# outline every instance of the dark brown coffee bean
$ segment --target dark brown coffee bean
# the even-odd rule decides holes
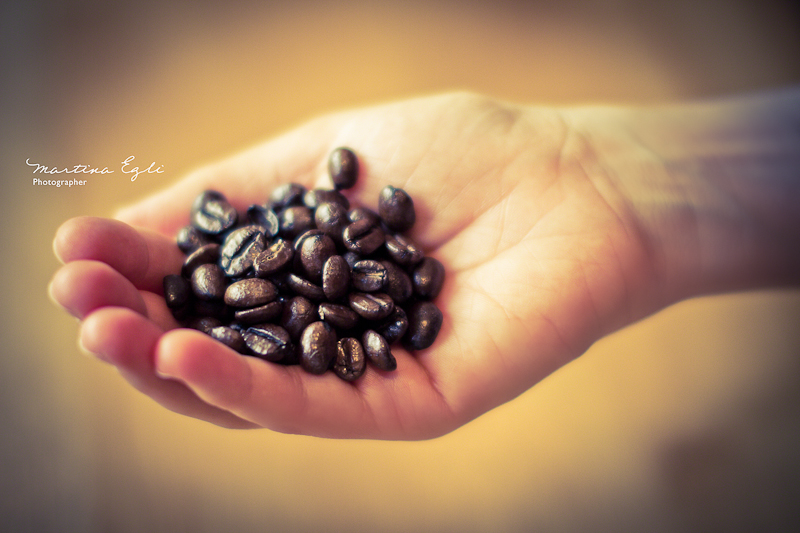
[[[211,243],[200,247],[186,257],[182,266],[181,275],[188,278],[197,267],[203,264],[214,263],[215,265],[218,261],[220,256],[220,245],[216,243]]]
[[[367,219],[371,221],[372,225],[379,225],[381,221],[379,215],[374,211],[368,208],[364,207],[356,207],[348,211],[348,219],[350,223],[354,223],[364,219]]]
[[[193,293],[200,299],[208,301],[213,300],[222,300],[227,286],[224,273],[218,265],[209,263],[198,266],[191,275],[191,285]]]
[[[246,217],[249,225],[256,225],[262,227],[266,238],[271,239],[277,235],[280,229],[280,223],[277,215],[274,210],[269,207],[255,204],[249,207],[246,212]]]
[[[212,237],[202,232],[192,225],[187,225],[180,229],[176,236],[176,241],[180,250],[186,254],[190,254],[202,246],[215,242]]]
[[[387,275],[384,290],[392,299],[397,304],[401,304],[407,301],[413,295],[413,285],[410,277],[403,269],[393,262],[389,260],[383,260],[379,262],[386,268]]]
[[[298,251],[303,270],[310,281],[318,282],[322,282],[322,270],[325,263],[330,257],[336,254],[336,245],[329,235],[323,234],[309,236],[303,240]]]
[[[374,328],[390,345],[399,341],[405,334],[408,328],[408,319],[406,313],[401,307],[395,306],[393,312],[382,322]]]
[[[305,370],[313,374],[323,374],[329,367],[332,361],[336,357],[337,351],[337,337],[333,328],[328,324],[322,321],[317,321],[306,327],[301,336],[300,341],[300,363]]]
[[[360,316],[350,308],[344,305],[323,302],[319,304],[317,311],[320,319],[330,324],[338,330],[348,330],[357,326],[360,320]]]
[[[344,146],[336,149],[330,154],[328,166],[330,176],[333,184],[336,190],[348,189],[354,186],[357,180],[359,169],[358,160],[354,152]]]
[[[196,198],[191,209],[191,223],[202,232],[207,234],[216,235],[222,233],[235,225],[238,218],[238,213],[221,193],[214,191],[205,191]]]
[[[298,340],[305,328],[313,322],[318,321],[317,306],[308,299],[301,296],[297,296],[287,301],[284,305],[280,321],[280,325],[287,331],[293,340]]]
[[[307,207],[313,210],[325,202],[341,204],[345,211],[349,210],[350,206],[349,200],[340,192],[336,190],[330,190],[318,188],[309,190],[303,197],[303,204]]]
[[[432,302],[420,301],[411,305],[407,310],[409,325],[406,334],[402,340],[404,346],[410,350],[421,350],[430,347],[437,337],[443,321],[443,316],[440,310]]]
[[[418,263],[423,259],[424,255],[421,249],[409,238],[399,234],[387,235],[385,239],[385,247],[391,258],[400,265],[405,266],[412,266]]]
[[[234,319],[243,324],[255,324],[269,322],[276,320],[281,316],[283,308],[283,303],[276,300],[257,307],[244,309],[237,309],[234,313]]]
[[[227,305],[238,308],[251,308],[260,306],[272,301],[277,297],[277,290],[274,284],[265,279],[257,278],[251,278],[238,281],[230,284],[227,288],[224,295],[224,300]]]
[[[262,252],[255,257],[253,264],[254,272],[257,277],[266,277],[286,269],[290,266],[294,256],[294,249],[288,242],[283,239],[276,239]]]
[[[283,328],[274,324],[261,324],[249,327],[242,333],[246,346],[258,357],[271,362],[277,362],[290,355],[294,349],[288,332]]]
[[[353,292],[348,295],[349,306],[360,316],[368,320],[381,320],[389,316],[394,308],[394,303],[389,296],[383,293],[367,293]]]
[[[367,358],[369,362],[379,369],[385,371],[392,371],[396,369],[397,365],[396,360],[391,351],[389,344],[380,334],[373,330],[366,330],[362,337],[362,345]]]
[[[323,266],[322,273],[322,285],[323,291],[328,300],[334,301],[343,298],[347,293],[350,287],[351,272],[350,267],[342,256],[338,255],[332,255],[327,260]]]
[[[293,206],[285,208],[279,215],[280,229],[279,235],[289,240],[293,240],[304,232],[314,228],[313,211],[305,206]]]
[[[163,285],[164,295],[167,307],[171,309],[178,309],[187,306],[190,302],[192,298],[192,289],[188,280],[180,275],[174,274],[164,276]]]
[[[412,279],[415,294],[421,299],[432,300],[439,294],[443,285],[445,274],[444,266],[436,259],[432,257],[425,257],[415,268],[413,272]]]
[[[364,258],[359,254],[349,250],[342,255],[345,260],[352,270],[352,269],[358,261],[362,260]]]
[[[279,186],[274,189],[270,195],[268,205],[277,212],[287,207],[302,205],[303,197],[306,192],[306,188],[300,184],[292,183],[288,183]]]
[[[381,290],[384,286],[387,280],[387,270],[379,261],[368,259],[357,262],[354,266],[352,272],[352,285],[357,291],[366,292],[375,292]]]
[[[325,295],[322,287],[293,273],[289,273],[286,277],[286,283],[290,290],[297,294],[305,297],[313,301],[321,301],[325,299]]]
[[[221,326],[210,329],[207,334],[235,351],[242,353],[246,353],[246,344],[242,335],[240,332],[230,327],[224,326]]]
[[[337,376],[347,381],[353,381],[357,379],[364,373],[366,366],[366,355],[361,343],[355,338],[349,337],[338,340],[337,354],[333,364],[333,369]]]
[[[349,250],[364,255],[369,255],[379,248],[384,242],[385,236],[383,230],[378,226],[372,224],[370,220],[366,219],[362,219],[347,226],[343,232],[343,240],[344,246]]]
[[[233,277],[246,276],[253,268],[253,263],[256,256],[265,250],[266,244],[263,226],[249,225],[231,231],[224,239],[220,253],[220,265],[228,276]]]
[[[411,198],[404,190],[388,185],[381,191],[379,197],[378,212],[385,225],[395,232],[404,232],[409,230],[414,224],[416,218],[414,204]]]
[[[201,317],[195,317],[188,322],[187,327],[193,329],[200,331],[207,334],[214,328],[224,326],[221,320],[215,317],[207,316],[203,316]]]
[[[341,204],[326,202],[319,205],[316,209],[314,215],[315,223],[317,228],[327,234],[338,243],[342,242],[342,234],[345,227],[350,223],[347,217],[347,212]]]

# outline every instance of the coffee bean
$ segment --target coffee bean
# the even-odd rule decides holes
[[[308,299],[301,296],[297,296],[287,301],[284,305],[280,321],[280,325],[287,331],[293,340],[299,339],[304,329],[313,322],[318,321],[317,306]]]
[[[421,350],[430,347],[437,337],[443,321],[443,316],[441,312],[432,302],[424,301],[419,301],[411,305],[407,310],[409,325],[406,334],[402,340],[404,346],[410,350]]]
[[[413,272],[412,281],[415,294],[421,299],[432,300],[439,294],[443,285],[445,273],[444,267],[441,262],[432,257],[428,256],[423,259],[416,267]]]
[[[288,332],[283,328],[274,324],[262,324],[249,327],[241,333],[247,346],[257,357],[273,362],[277,362],[291,354],[294,348]]]
[[[198,248],[185,258],[182,268],[181,273],[184,277],[190,277],[193,271],[200,265],[210,263],[217,263],[220,256],[220,245],[216,243],[209,243]]]
[[[227,324],[233,317],[233,311],[226,305],[222,299],[212,300],[203,300],[196,297],[191,304],[192,314],[195,316],[215,318]]]
[[[352,270],[352,269],[358,261],[362,260],[363,258],[361,255],[355,252],[348,250],[342,255],[345,260]]]
[[[409,230],[414,224],[416,218],[414,204],[411,198],[404,190],[388,185],[379,194],[378,213],[383,221],[392,231],[399,232],[404,232]]]
[[[372,253],[380,247],[384,242],[385,236],[383,231],[379,226],[375,225],[368,219],[362,219],[347,226],[343,232],[343,242],[345,247],[349,250],[363,255],[367,255]]]
[[[309,236],[303,240],[298,251],[303,270],[310,281],[318,282],[322,282],[322,268],[328,258],[336,254],[336,245],[329,235],[323,234]]]
[[[235,351],[242,353],[246,353],[246,343],[241,333],[233,328],[225,326],[218,326],[210,329],[207,334]]]
[[[176,241],[180,250],[186,254],[190,254],[202,246],[213,243],[214,241],[212,237],[202,232],[193,225],[187,225],[180,229],[176,236]]]
[[[348,211],[348,219],[350,223],[354,223],[364,219],[370,220],[373,225],[379,225],[381,221],[379,215],[374,211],[368,208],[364,207],[356,207]]]
[[[322,321],[317,321],[307,326],[303,332],[300,339],[300,363],[305,370],[313,374],[322,374],[329,368],[330,364],[337,354],[337,337],[333,328],[328,324]]]
[[[237,309],[234,313],[234,319],[243,324],[255,324],[269,322],[276,320],[281,316],[283,308],[283,303],[276,300],[257,307],[242,309]]]
[[[238,308],[251,308],[263,305],[274,300],[277,295],[277,290],[274,284],[265,279],[257,278],[251,278],[238,281],[233,283],[228,286],[224,294],[224,300],[227,305]]]
[[[413,295],[413,285],[410,277],[403,269],[393,262],[388,260],[383,260],[379,262],[383,265],[387,272],[384,290],[392,299],[397,304],[401,304],[407,301]]]
[[[313,301],[321,301],[325,299],[325,295],[322,287],[293,273],[289,273],[286,277],[286,284],[296,294],[303,296]]]
[[[278,238],[263,251],[256,256],[253,263],[254,272],[257,277],[266,277],[273,274],[288,268],[292,261],[294,256],[294,249],[286,240]]]
[[[396,360],[392,353],[388,342],[378,333],[373,330],[366,330],[362,337],[362,345],[367,358],[376,368],[385,371],[392,371],[396,369],[397,365]]]
[[[280,229],[280,223],[277,215],[274,210],[269,207],[255,204],[249,207],[246,212],[248,224],[262,226],[266,238],[270,239],[276,236]]]
[[[404,266],[412,266],[418,263],[423,259],[424,255],[421,249],[408,237],[398,234],[387,235],[385,239],[385,247],[390,257],[398,264]]]
[[[344,229],[349,223],[347,216],[347,212],[342,205],[338,203],[324,202],[317,207],[314,214],[315,223],[317,228],[327,234],[338,243],[342,243],[342,233]]]
[[[359,169],[358,160],[357,156],[348,148],[341,147],[332,151],[329,157],[329,173],[334,186],[336,190],[347,189],[353,187],[357,181]]]
[[[309,190],[303,197],[303,204],[312,210],[324,203],[338,203],[343,207],[345,211],[349,210],[350,206],[349,200],[340,192],[336,190],[330,190],[318,188]]]
[[[164,276],[163,283],[163,287],[165,299],[167,307],[174,310],[187,306],[190,302],[192,298],[192,289],[190,283],[184,277],[174,274]]]
[[[347,293],[350,287],[351,273],[350,267],[342,256],[338,255],[332,255],[327,260],[323,266],[322,273],[322,285],[323,291],[328,300],[334,301],[343,298]]]
[[[333,364],[333,370],[338,376],[346,381],[353,381],[357,379],[364,373],[366,366],[366,355],[361,343],[357,339],[350,337],[339,339],[337,347],[337,354]]]
[[[306,231],[314,228],[313,211],[304,205],[302,206],[295,206],[287,207],[279,213],[280,230],[279,234],[286,239],[292,240]]]
[[[401,307],[395,306],[393,312],[382,322],[374,328],[376,332],[380,334],[390,345],[399,341],[405,334],[409,325],[406,313]]]
[[[359,315],[368,320],[380,320],[389,316],[394,308],[394,303],[389,296],[383,293],[365,293],[353,292],[348,295],[349,306]]]
[[[205,191],[196,198],[192,206],[190,216],[192,225],[202,232],[207,234],[216,235],[221,233],[234,226],[238,218],[237,212],[220,192],[212,191]]]
[[[245,275],[252,270],[255,257],[266,249],[266,244],[263,226],[249,225],[231,231],[224,240],[222,245],[220,263],[226,275],[233,277]]]
[[[199,266],[193,272],[191,276],[191,285],[193,293],[201,300],[222,300],[226,289],[226,282],[224,273],[220,267],[215,264],[208,263]]]
[[[387,270],[379,261],[369,259],[358,261],[354,266],[352,272],[352,285],[357,291],[366,292],[373,292],[381,290],[384,286],[387,280]]]
[[[330,324],[338,330],[348,330],[357,326],[360,319],[359,315],[350,308],[344,305],[323,302],[319,304],[317,311],[320,319]]]
[[[302,205],[303,197],[306,192],[306,188],[300,184],[292,183],[288,183],[279,186],[274,189],[270,195],[268,205],[277,212],[289,207]]]

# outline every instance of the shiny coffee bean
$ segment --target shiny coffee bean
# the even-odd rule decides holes
[[[286,284],[294,293],[305,297],[313,301],[321,301],[325,299],[325,295],[322,287],[293,273],[289,273],[286,277]]]
[[[282,314],[279,323],[289,334],[293,340],[298,340],[306,327],[312,323],[319,320],[317,312],[317,306],[308,299],[301,296],[296,296],[287,301],[284,305]]]
[[[218,326],[210,329],[207,334],[235,351],[241,353],[245,353],[247,350],[246,344],[242,335],[240,332],[230,327],[224,326]]]
[[[229,229],[235,225],[238,219],[238,213],[221,193],[214,191],[205,191],[196,198],[192,206],[190,215],[191,223],[202,232],[207,234],[216,235],[221,233]]]
[[[351,270],[345,259],[339,255],[332,255],[327,260],[323,266],[322,273],[322,289],[327,299],[333,301],[343,298],[349,291],[351,279]]]
[[[281,211],[279,215],[280,229],[279,235],[289,240],[293,240],[304,232],[314,228],[313,211],[305,206],[290,206]]]
[[[412,275],[412,283],[414,288],[414,292],[420,299],[433,300],[439,293],[443,285],[445,274],[445,269],[441,262],[432,257],[425,257],[415,268]]]
[[[401,304],[407,301],[413,295],[413,285],[410,277],[403,269],[393,262],[388,260],[383,260],[379,262],[383,265],[387,272],[384,290],[392,299],[397,304]]]
[[[257,277],[266,277],[284,270],[289,267],[294,257],[294,249],[288,242],[283,239],[276,239],[263,251],[254,258],[253,265],[254,272]]]
[[[178,309],[187,306],[190,302],[192,298],[192,289],[188,280],[180,275],[174,274],[164,276],[163,285],[164,295],[167,307],[171,309]]]
[[[234,313],[234,319],[243,324],[256,324],[260,323],[271,322],[277,319],[281,316],[283,308],[283,303],[276,300],[257,307],[242,309],[237,309]]]
[[[266,323],[248,327],[242,334],[247,347],[258,357],[271,362],[277,362],[290,355],[294,348],[288,332],[283,328],[277,325]]]
[[[352,269],[358,261],[362,260],[364,258],[359,254],[349,250],[342,255],[345,260],[352,270]]]
[[[424,255],[422,251],[412,240],[405,236],[398,234],[393,235],[387,235],[385,239],[385,247],[390,257],[398,264],[402,266],[412,266],[418,263],[423,259]]]
[[[443,320],[443,316],[441,312],[432,302],[422,301],[418,301],[411,305],[407,310],[409,324],[406,334],[402,340],[404,346],[410,350],[419,350],[427,348],[433,344],[440,330]]]
[[[324,321],[330,324],[338,330],[342,331],[351,329],[357,326],[360,320],[360,316],[350,308],[344,305],[323,302],[319,304],[317,310],[319,319]]]
[[[345,211],[349,210],[350,206],[349,200],[340,192],[336,190],[330,190],[318,188],[309,190],[303,197],[303,204],[307,207],[313,210],[324,203],[338,203],[343,207]]]
[[[193,271],[200,265],[210,263],[217,263],[220,256],[220,245],[216,243],[211,243],[198,248],[185,258],[181,271],[181,275],[185,277],[190,277]]]
[[[341,147],[336,149],[330,154],[328,166],[330,177],[336,190],[348,189],[354,186],[358,177],[359,168],[357,156],[348,148]]]
[[[176,241],[180,250],[186,254],[190,254],[194,251],[202,246],[213,243],[214,241],[212,237],[202,232],[194,226],[188,225],[180,229],[176,236]]]
[[[337,336],[335,330],[328,324],[322,321],[317,321],[307,326],[301,336],[299,344],[300,348],[300,363],[305,370],[313,374],[322,374],[326,371],[337,354]]]
[[[339,340],[337,346],[337,354],[333,364],[333,369],[337,376],[347,381],[353,381],[359,378],[364,372],[366,368],[366,356],[365,351],[361,343],[356,338],[348,337]]]
[[[199,266],[193,272],[191,276],[191,285],[193,293],[200,299],[208,301],[213,300],[222,300],[227,286],[227,284],[224,273],[220,267],[215,264],[208,263]]]
[[[275,188],[270,195],[268,205],[277,212],[287,207],[302,205],[303,197],[306,192],[306,188],[300,184],[292,183],[286,183]]]
[[[311,235],[303,240],[298,251],[303,270],[309,280],[316,282],[322,282],[322,270],[325,263],[330,257],[336,254],[336,245],[330,236],[323,233],[319,235]]]
[[[343,240],[344,246],[349,250],[364,255],[369,255],[379,248],[384,243],[385,237],[384,232],[379,226],[375,225],[368,219],[362,219],[347,226],[343,232]]]
[[[375,292],[381,290],[387,282],[387,269],[379,261],[368,259],[359,261],[354,266],[352,272],[352,284],[354,289],[363,292]]]
[[[332,239],[338,243],[342,243],[342,234],[345,227],[350,223],[347,217],[347,212],[341,204],[326,202],[319,205],[316,209],[314,215],[315,224],[318,229],[329,235]]]
[[[187,323],[187,327],[193,329],[200,331],[207,334],[214,328],[223,326],[223,322],[217,318],[209,316],[203,316],[201,317],[196,317],[192,319]]]
[[[385,225],[395,232],[404,232],[409,230],[414,224],[416,218],[414,204],[411,198],[404,190],[388,185],[379,194],[378,212]]]
[[[220,264],[227,276],[234,277],[244,276],[253,269],[253,263],[256,256],[265,250],[266,244],[263,226],[249,225],[231,231],[224,239],[220,253]]]
[[[356,207],[348,211],[348,220],[352,223],[358,222],[365,219],[370,220],[372,225],[379,225],[381,221],[379,215],[374,211],[368,208],[364,207]]]
[[[397,367],[396,360],[392,353],[388,342],[380,334],[373,330],[366,330],[362,337],[362,345],[367,358],[369,362],[379,369],[385,371],[394,371]]]
[[[399,341],[405,334],[408,328],[408,319],[406,313],[401,307],[395,306],[393,312],[382,322],[374,328],[376,332],[380,334],[390,345]]]
[[[266,206],[253,204],[246,210],[246,217],[249,225],[253,225],[262,226],[266,239],[271,239],[277,235],[280,229],[280,223],[277,215],[274,210]]]
[[[224,300],[227,305],[237,308],[251,308],[260,306],[272,301],[277,297],[277,290],[274,284],[265,279],[257,278],[249,278],[231,283],[227,288],[224,294]]]
[[[365,293],[353,292],[348,295],[349,306],[360,316],[368,320],[381,320],[389,316],[394,308],[394,303],[389,296],[383,293]]]

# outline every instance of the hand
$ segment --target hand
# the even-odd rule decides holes
[[[517,107],[469,94],[449,94],[326,116],[222,163],[199,170],[168,189],[119,213],[116,220],[83,217],[67,221],[58,231],[53,248],[65,265],[55,274],[50,290],[54,300],[81,320],[81,346],[118,369],[132,385],[169,409],[231,428],[267,427],[282,432],[349,438],[418,439],[440,436],[514,397],[582,353],[598,338],[648,313],[661,305],[646,288],[654,285],[656,268],[625,197],[608,177],[596,171],[597,155],[585,136],[570,128],[565,113],[552,109]],[[445,315],[440,335],[432,347],[413,354],[395,345],[396,371],[388,373],[371,368],[354,384],[343,381],[330,372],[322,376],[240,355],[195,330],[178,329],[161,296],[162,276],[179,271],[183,256],[174,243],[174,233],[187,223],[191,202],[202,189],[220,189],[240,212],[253,203],[264,203],[273,187],[289,181],[328,188],[327,155],[337,146],[349,146],[359,155],[361,172],[357,186],[346,192],[353,202],[376,209],[379,190],[388,184],[403,188],[415,199],[418,220],[410,236],[446,266],[446,283],[436,302]]]

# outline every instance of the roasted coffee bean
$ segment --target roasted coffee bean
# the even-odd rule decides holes
[[[358,177],[359,168],[357,156],[349,149],[344,147],[336,148],[330,155],[328,167],[330,176],[333,184],[336,190],[348,189],[354,186]]]
[[[256,256],[265,250],[266,244],[263,226],[249,225],[231,231],[224,239],[221,250],[220,264],[227,276],[234,277],[244,276],[253,269],[253,264]]]
[[[408,326],[408,319],[404,310],[396,305],[394,311],[382,322],[374,328],[390,345],[399,341],[406,333]]]
[[[347,217],[347,212],[341,204],[326,202],[319,205],[316,209],[314,215],[315,223],[317,228],[327,234],[338,243],[342,243],[342,233],[345,227],[350,223]]]
[[[379,226],[375,225],[368,219],[362,219],[347,226],[343,232],[343,240],[344,246],[349,250],[364,255],[369,255],[379,248],[384,242],[385,236],[383,231]]]
[[[368,208],[364,207],[356,207],[348,211],[348,220],[352,223],[358,222],[361,220],[366,219],[371,221],[372,225],[379,225],[381,221],[379,215],[374,211]]]
[[[332,361],[336,357],[337,351],[337,338],[335,330],[328,324],[322,321],[318,321],[312,323],[306,327],[301,336],[300,341],[300,363],[305,370],[313,374],[323,374],[329,367]]]
[[[348,250],[342,255],[345,260],[352,270],[352,269],[358,261],[362,260],[364,258],[359,254]]]
[[[394,303],[389,296],[383,293],[367,293],[353,292],[348,295],[349,306],[360,316],[368,320],[382,320],[390,315],[394,308]]]
[[[373,292],[381,290],[384,286],[387,280],[387,269],[379,261],[368,259],[359,261],[354,266],[352,272],[352,285],[357,291],[366,292]]]
[[[432,300],[439,294],[443,285],[445,274],[444,267],[441,262],[434,258],[429,256],[424,258],[415,268],[413,272],[412,279],[415,294],[421,299]]]
[[[410,196],[402,189],[387,185],[379,194],[378,212],[385,225],[395,232],[404,232],[409,230],[413,226],[416,219],[414,204]]]
[[[253,225],[262,226],[266,239],[271,239],[277,235],[280,229],[280,223],[277,215],[274,210],[269,207],[255,204],[249,207],[246,212],[248,224]]]
[[[286,283],[290,290],[297,294],[305,297],[313,301],[321,301],[325,299],[325,295],[322,287],[293,273],[289,273],[286,277]]]
[[[397,365],[396,360],[392,353],[388,342],[380,334],[373,330],[366,330],[362,337],[362,345],[367,358],[376,368],[385,371],[392,371],[396,369]]]
[[[323,291],[328,300],[334,301],[343,298],[347,293],[350,287],[351,273],[350,267],[342,256],[338,255],[332,255],[327,260],[323,266],[322,273],[322,285]]]
[[[258,357],[272,362],[276,362],[280,361],[291,354],[294,348],[288,332],[280,326],[266,323],[248,327],[242,334],[247,347]]]
[[[305,206],[292,206],[286,208],[280,212],[279,216],[280,226],[280,235],[288,240],[292,240],[306,231],[314,228],[314,224],[313,211]]]
[[[191,276],[191,285],[193,293],[200,299],[208,301],[213,300],[222,300],[227,286],[224,273],[220,267],[215,264],[208,263],[199,266],[193,272]]]
[[[407,310],[409,325],[406,334],[402,340],[404,346],[410,350],[419,350],[427,348],[433,344],[440,330],[443,320],[443,316],[441,312],[432,302],[424,301],[418,301],[411,305]]]
[[[235,225],[238,218],[238,213],[221,193],[214,191],[205,191],[196,198],[191,209],[191,223],[202,232],[207,234],[216,235],[222,233]]]
[[[293,340],[298,340],[306,327],[313,322],[318,321],[317,306],[308,299],[301,296],[297,296],[287,301],[284,305],[280,321],[280,325],[287,331]]]
[[[201,317],[195,317],[188,322],[187,327],[193,329],[200,331],[207,334],[214,328],[224,326],[221,320],[215,317],[207,316],[203,316]]]
[[[216,264],[218,262],[220,255],[220,245],[216,243],[211,243],[198,248],[185,258],[180,275],[188,278],[197,267],[204,264],[212,263]]]
[[[303,198],[303,204],[307,207],[313,210],[323,203],[336,203],[341,204],[345,211],[349,210],[350,206],[349,200],[340,192],[336,190],[330,190],[318,188],[307,191]]]
[[[222,299],[216,300],[203,300],[195,298],[190,306],[194,316],[207,317],[213,317],[225,323],[229,322],[233,317],[233,313],[230,307],[226,305]]]
[[[270,195],[268,205],[277,212],[287,207],[302,205],[303,197],[307,191],[305,187],[299,184],[293,183],[289,183],[278,186],[274,189]]]
[[[283,303],[276,300],[257,307],[244,309],[237,309],[234,313],[234,319],[243,324],[255,324],[269,322],[276,320],[281,316],[283,308]]]
[[[410,277],[403,269],[393,262],[389,260],[382,260],[379,262],[383,265],[387,272],[384,290],[392,299],[397,304],[401,304],[407,301],[413,295],[413,285]]]
[[[332,256],[336,254],[336,245],[329,235],[323,234],[309,236],[303,240],[298,251],[301,263],[304,271],[308,279],[315,282],[322,282],[322,269],[325,262]]]
[[[240,332],[230,327],[224,326],[219,326],[209,330],[207,334],[235,351],[241,353],[245,353],[247,350],[246,344],[242,335]]]
[[[347,306],[333,303],[324,302],[319,304],[317,311],[320,319],[330,324],[338,330],[348,330],[357,326],[360,320],[360,316]]]
[[[186,254],[190,254],[202,246],[213,243],[214,241],[212,237],[202,232],[193,225],[187,225],[180,229],[176,236],[176,241],[180,250]]]
[[[399,234],[387,235],[385,239],[385,247],[390,257],[398,264],[404,266],[412,266],[420,262],[424,257],[422,250],[409,238]]]
[[[361,343],[357,339],[350,337],[339,339],[337,347],[337,354],[333,364],[333,370],[338,376],[346,381],[353,381],[357,379],[364,373],[366,366],[366,356],[365,351]]]
[[[254,272],[257,277],[266,277],[283,270],[291,264],[294,256],[294,249],[288,242],[283,239],[276,239],[262,252],[255,257],[253,264]]]
[[[224,295],[224,300],[227,305],[237,308],[251,308],[260,306],[272,301],[277,297],[277,290],[274,284],[265,279],[257,278],[251,278],[238,281],[230,284],[227,288]]]
[[[187,306],[190,302],[192,298],[192,289],[188,280],[181,276],[176,274],[172,274],[164,277],[163,284],[164,295],[167,307],[174,310]]]

